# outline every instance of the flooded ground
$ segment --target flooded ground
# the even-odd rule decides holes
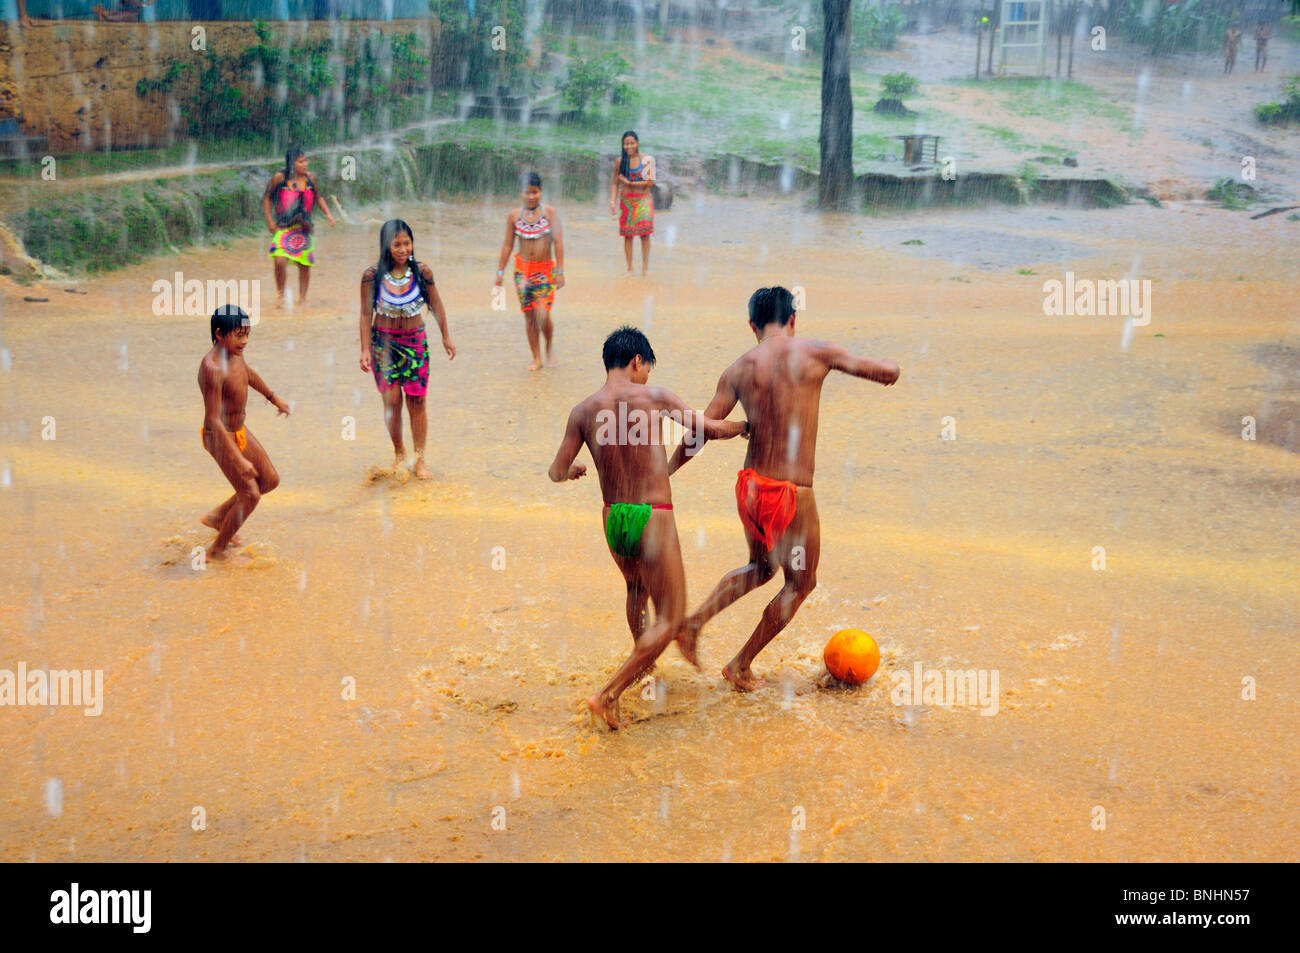
[[[432,484],[367,483],[367,468],[391,457],[376,392],[357,364],[356,280],[374,256],[379,219],[322,231],[310,306],[291,315],[275,313],[262,238],[151,261],[83,284],[86,295],[4,286],[2,324],[0,666],[104,669],[104,714],[31,706],[0,711],[0,859],[25,860],[729,859],[734,860],[1294,860],[1300,805],[1295,776],[1297,551],[1296,356],[1295,223],[1199,206],[944,211],[872,218],[813,215],[796,200],[700,198],[660,215],[650,279],[622,278],[621,245],[601,205],[566,207],[569,278],[556,307],[559,368],[530,375],[520,313],[490,309],[504,204],[393,208],[415,226],[417,256],[432,260],[459,353],[452,364],[435,355],[430,395]],[[824,527],[819,589],[754,667],[770,684],[748,697],[728,691],[717,672],[749,634],[776,583],[736,604],[703,632],[701,674],[669,650],[654,699],[628,692],[629,731],[596,732],[581,705],[627,654],[622,583],[603,543],[594,481],[553,486],[545,476],[570,405],[602,382],[602,337],[623,320],[642,325],[660,357],[652,379],[703,407],[728,361],[752,344],[743,307],[754,287],[778,282],[807,289],[798,329],[901,364],[903,379],[888,390],[840,375],[825,386],[816,481]],[[262,278],[263,311],[247,359],[295,411],[284,421],[255,396],[248,420],[283,477],[242,531],[248,547],[228,563],[192,570],[190,553],[212,537],[196,520],[229,492],[199,441],[198,363],[208,344],[207,319],[153,315],[151,284],[180,270],[187,277]],[[744,447],[713,444],[673,482],[692,607],[745,556],[731,489]],[[1043,282],[1076,277],[1152,279],[1152,321],[1126,331],[1124,317],[1044,317]],[[998,672],[998,710],[893,703],[895,676],[916,667]],[[820,688],[822,646],[845,625],[873,632],[883,650],[881,672],[859,690]],[[1242,440],[1243,416],[1256,418],[1260,439]]]

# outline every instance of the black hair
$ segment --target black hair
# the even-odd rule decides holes
[[[530,187],[534,186],[540,189],[542,186],[541,176],[536,172],[532,171],[521,175],[521,191]]]
[[[212,341],[216,343],[218,333],[225,337],[239,328],[245,326],[251,327],[251,319],[239,306],[227,304],[216,308],[210,318],[210,330]]]
[[[625,324],[610,334],[604,342],[603,351],[603,359],[606,370],[627,367],[638,354],[647,363],[651,365],[655,364],[656,358],[648,340],[641,330]]]
[[[773,322],[785,327],[795,312],[793,295],[786,288],[779,286],[761,288],[754,292],[748,302],[749,321],[757,328],[761,329]]]
[[[295,147],[291,147],[286,152],[284,174],[286,187],[294,175],[294,167],[298,158],[302,157],[305,153],[302,149]]]
[[[630,136],[634,138],[637,142],[639,148],[639,137],[634,130],[626,130],[620,138],[620,145],[619,149],[620,153],[619,174],[627,176],[630,169],[629,157],[623,147],[623,140]]]
[[[412,229],[404,220],[394,219],[385,222],[381,228],[380,239],[380,253],[373,284],[372,307],[377,305],[382,277],[392,269],[391,246],[397,235],[404,233],[412,239],[412,255],[408,262],[409,267],[413,269],[417,286],[426,305],[430,302],[426,281],[423,275],[421,264],[414,256],[414,238]]]

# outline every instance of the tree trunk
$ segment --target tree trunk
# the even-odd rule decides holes
[[[848,203],[853,187],[852,134],[853,109],[850,78],[851,0],[822,0],[824,19],[824,38],[821,109],[819,203],[824,208],[842,208]]]

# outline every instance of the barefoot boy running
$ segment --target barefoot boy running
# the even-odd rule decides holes
[[[604,499],[603,524],[611,555],[627,581],[626,614],[635,645],[632,654],[602,691],[586,700],[590,710],[616,729],[623,724],[617,703],[621,693],[645,671],[678,634],[685,612],[685,583],[680,547],[672,511],[666,455],[661,441],[662,415],[670,416],[688,431],[682,447],[702,445],[702,436],[725,439],[744,433],[744,423],[709,419],[689,409],[679,397],[664,389],[645,385],[656,358],[643,332],[625,325],[608,336],[602,352],[608,378],[602,388],[572,408],[565,434],[549,473],[552,482],[577,479],[586,474],[586,466],[573,461],[585,443],[595,463]],[[648,599],[654,599],[656,622],[646,630],[644,617]],[[695,665],[692,653],[683,653]]]
[[[273,394],[264,382],[245,362],[243,356],[250,334],[250,318],[240,307],[225,305],[215,310],[209,321],[213,346],[201,362],[198,379],[205,403],[205,417],[201,432],[202,445],[214,458],[235,491],[234,495],[200,519],[203,524],[219,531],[207,552],[208,558],[224,558],[226,546],[237,541],[236,532],[256,506],[262,495],[271,492],[279,483],[278,474],[261,444],[245,425],[247,393],[250,387],[265,396],[282,416],[290,413],[288,405]]]
[[[784,571],[785,584],[769,604],[749,640],[725,668],[722,675],[738,690],[752,690],[757,683],[749,667],[758,653],[786,626],[815,585],[820,546],[820,524],[812,487],[821,384],[832,369],[890,386],[899,378],[898,364],[854,356],[837,344],[794,338],[796,319],[791,292],[782,287],[760,288],[749,300],[749,324],[759,342],[725,371],[705,416],[724,418],[739,400],[749,420],[750,436],[745,468],[739,472],[735,490],[738,510],[750,552],[750,563],[726,575],[700,609],[685,620],[681,641],[683,654],[694,655],[697,636],[705,623],[736,600],[774,577],[778,564]],[[693,455],[684,444],[675,451],[668,470],[671,475]]]

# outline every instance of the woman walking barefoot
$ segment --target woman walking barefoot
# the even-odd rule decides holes
[[[563,266],[564,252],[561,223],[554,207],[542,204],[541,178],[536,172],[530,172],[523,179],[523,200],[520,207],[507,214],[506,233],[499,257],[495,286],[503,286],[505,265],[517,238],[520,252],[515,256],[514,280],[525,319],[527,338],[534,362],[526,368],[533,372],[544,366],[538,338],[544,338],[546,366],[555,366],[552,354],[553,326],[551,315],[556,290],[565,286]]]
[[[426,305],[433,313],[441,331],[442,345],[450,360],[457,353],[449,334],[445,309],[437,290],[430,265],[415,260],[412,229],[402,220],[388,220],[381,228],[379,262],[363,273],[360,291],[360,370],[373,374],[384,405],[385,418],[395,452],[393,473],[404,477],[405,455],[401,412],[404,393],[416,455],[413,471],[417,479],[429,479],[433,476],[424,465],[427,425],[425,398],[427,393],[430,358],[422,313]]]
[[[653,156],[639,154],[639,136],[630,130],[623,134],[621,157],[616,167],[611,192],[610,213],[619,215],[619,230],[624,239],[624,248],[628,276],[633,275],[632,256],[633,237],[640,236],[642,255],[642,276],[647,275],[654,213],[652,189],[655,183],[655,165]]]
[[[311,174],[307,170],[307,158],[301,149],[291,148],[286,153],[285,169],[275,173],[264,194],[263,209],[267,226],[273,237],[269,252],[273,260],[278,309],[283,307],[286,282],[287,263],[291,261],[298,265],[298,305],[305,305],[310,279],[310,269],[315,263],[314,253],[315,243],[312,222],[313,209],[318,206],[332,227],[335,221]]]

